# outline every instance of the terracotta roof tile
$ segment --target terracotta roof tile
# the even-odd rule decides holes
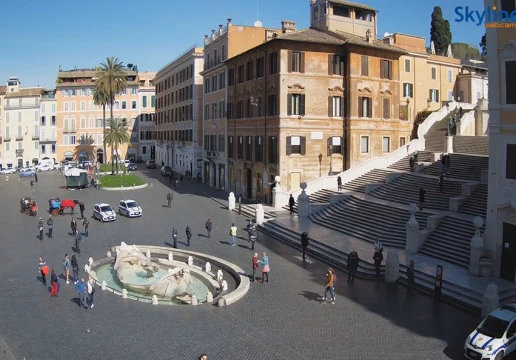
[[[340,45],[344,44],[344,41],[338,37],[329,34],[312,28],[308,28],[306,29],[290,33],[282,34],[275,38],[275,39],[291,41],[307,42],[323,44],[329,44]]]
[[[378,49],[392,52],[402,54],[406,54],[407,52],[399,47],[387,44],[380,40],[373,40],[370,44],[366,39],[366,38],[361,36],[348,33],[340,31],[330,32],[330,33],[346,41],[347,44],[360,46]]]
[[[375,11],[377,10],[369,6],[363,4],[357,3],[352,2],[344,0],[329,0],[330,3],[334,3],[335,4],[348,6],[361,9],[373,11]]]
[[[39,87],[37,88],[23,88],[21,89],[17,92],[7,92],[5,97],[7,98],[16,97],[27,97],[40,96],[43,89],[44,88]]]

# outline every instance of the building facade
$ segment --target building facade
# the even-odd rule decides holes
[[[204,67],[204,56],[202,48],[193,47],[159,70],[154,80],[156,87],[156,130],[157,134],[156,147],[156,161],[172,167],[177,172],[195,177],[200,175],[202,167],[202,138],[201,134],[202,116],[202,92],[203,80],[200,74]]]
[[[274,34],[279,34],[279,29],[265,29],[258,20],[253,26],[241,26],[232,24],[232,19],[228,19],[226,26],[220,25],[218,30],[212,30],[211,35],[205,35],[204,46],[204,69],[201,74],[204,80],[203,91],[203,113],[202,124],[203,146],[203,163],[202,178],[204,183],[220,189],[226,189],[228,185],[226,172],[227,166],[226,148],[227,130],[226,107],[227,67],[224,62],[228,59],[273,38]]]
[[[55,95],[55,90],[50,91],[43,91],[41,96],[40,103],[39,138],[39,150],[41,158],[49,158],[54,160],[54,163],[58,163],[57,152],[57,101]]]
[[[156,103],[154,79],[157,73],[155,72],[138,73],[140,86],[139,87],[139,98],[140,114],[137,119],[138,135],[138,156],[143,162],[151,159],[155,159],[156,136],[155,119],[155,109]]]
[[[516,259],[514,255],[516,251],[516,81],[516,27],[486,27],[488,50],[489,90],[489,166],[487,220],[483,246],[484,255],[494,260],[494,274],[512,282],[516,281]],[[485,7],[492,7],[497,6],[500,10],[510,13],[515,10],[515,1],[485,0]]]
[[[4,138],[4,109],[5,97],[7,90],[7,86],[0,86],[0,169],[2,169],[6,167],[6,162],[5,164],[3,156],[4,154],[4,144],[3,146]]]
[[[3,129],[3,168],[19,167],[18,168],[30,166],[38,163],[40,155],[39,150],[39,142],[40,100],[43,89],[39,87],[33,88],[22,88],[18,78],[9,78],[5,97]]]
[[[271,192],[275,176],[280,175],[283,190],[299,189],[300,183],[328,174],[338,173],[372,157],[390,152],[409,141],[411,123],[400,119],[399,57],[406,51],[376,39],[376,12],[367,7],[319,0],[311,3],[312,27],[298,32],[293,21],[282,21],[282,34],[259,46],[226,61],[228,67],[227,124],[230,190],[245,197],[268,203],[272,201]],[[342,8],[355,19],[350,24],[341,18]]]
[[[78,161],[97,161],[102,162],[111,161],[113,156],[113,150],[108,148],[106,157],[103,151],[103,114],[102,107],[94,104],[92,94],[95,84],[95,69],[80,69],[82,70],[59,71],[56,84],[57,118],[57,161],[69,160]],[[122,158],[135,157],[138,150],[136,119],[139,114],[139,84],[137,72],[130,70],[127,73],[127,88],[116,99],[114,106],[114,117],[127,120],[131,133],[131,143],[120,146],[118,156]],[[109,104],[106,108],[106,120],[110,115],[110,107]]]
[[[457,78],[457,93],[460,99],[460,101],[468,103],[477,104],[480,99],[488,99],[488,64],[482,61],[468,60],[461,63],[462,67]]]

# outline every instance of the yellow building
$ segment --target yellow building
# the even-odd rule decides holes
[[[488,49],[489,93],[489,167],[487,221],[483,247],[485,256],[494,260],[494,274],[512,282],[516,280],[516,218],[516,50],[516,28],[504,27],[496,28],[490,27],[486,29]],[[514,12],[514,2],[493,0],[485,0],[485,7],[497,6],[501,11]]]
[[[69,160],[78,161],[97,161],[102,162],[111,161],[113,153],[111,149],[107,149],[107,159],[103,154],[103,120],[102,107],[94,105],[92,94],[95,83],[95,69],[81,69],[79,70],[59,71],[56,84],[57,116],[57,161]],[[127,71],[127,87],[121,95],[117,96],[114,106],[114,117],[126,119],[131,130],[131,143],[119,148],[119,157],[124,158],[137,153],[137,129],[134,124],[139,113],[139,85],[138,74],[134,71]],[[110,116],[109,110],[111,106],[106,106],[106,119]]]

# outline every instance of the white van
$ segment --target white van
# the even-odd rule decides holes
[[[40,160],[38,164],[36,166],[36,170],[39,171],[45,171],[50,170],[55,168],[54,160],[47,157]]]

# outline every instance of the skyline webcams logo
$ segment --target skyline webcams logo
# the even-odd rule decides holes
[[[474,10],[470,9],[469,6],[457,6],[455,10],[456,17],[454,22],[473,22],[477,26],[483,25],[487,28],[516,28],[516,11],[509,12],[504,10],[498,10],[496,6],[491,7],[487,7],[487,9],[482,11]]]

